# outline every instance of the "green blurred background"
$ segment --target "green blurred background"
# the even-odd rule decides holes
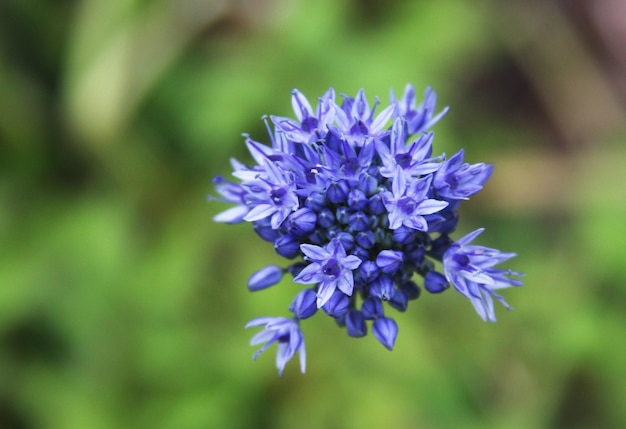
[[[0,429],[209,428],[626,428],[626,248],[624,244],[626,212],[626,4],[618,0],[578,1],[514,0],[505,1],[249,0],[1,0],[0,5]],[[303,324],[309,360],[306,376],[291,361],[282,379],[276,376],[273,348],[254,362],[245,323],[255,317],[285,315],[297,288],[286,279],[278,287],[251,295],[245,287],[248,276],[262,266],[282,260],[245,225],[214,224],[210,218],[227,206],[204,201],[214,174],[229,175],[229,157],[248,160],[241,132],[266,142],[263,114],[291,115],[290,90],[297,87],[313,100],[332,85],[338,93],[354,94],[363,86],[371,102],[376,94],[386,104],[390,87],[399,93],[409,81],[421,92],[429,84],[439,93],[439,106],[452,106],[448,116],[436,126],[435,151],[451,153],[465,147],[467,162],[495,162],[496,172],[483,192],[462,207],[458,237],[483,225],[481,244],[520,254],[509,266],[526,274],[524,287],[503,292],[516,311],[497,308],[498,324],[484,324],[466,299],[452,291],[439,296],[424,295],[397,318],[400,328],[396,349],[390,354],[371,336],[354,340],[322,314]]]

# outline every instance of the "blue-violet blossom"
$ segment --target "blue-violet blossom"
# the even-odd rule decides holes
[[[254,231],[265,241],[271,242],[279,255],[291,260],[284,268],[272,264],[260,269],[249,278],[248,290],[259,291],[279,283],[283,275],[290,274],[295,283],[308,286],[299,290],[289,307],[293,317],[260,317],[249,322],[245,327],[264,326],[252,339],[252,345],[264,344],[254,358],[271,345],[277,343],[276,367],[281,375],[289,360],[299,351],[301,371],[305,370],[305,346],[300,321],[312,317],[320,308],[352,337],[366,337],[369,323],[374,337],[387,349],[393,350],[398,333],[398,324],[387,312],[388,308],[405,312],[409,302],[421,296],[421,286],[433,295],[452,288],[470,300],[480,317],[486,321],[495,322],[494,298],[510,308],[496,291],[523,284],[515,278],[522,273],[494,267],[516,255],[470,243],[484,230],[474,231],[455,242],[450,236],[457,228],[459,203],[482,189],[494,170],[492,164],[464,162],[465,152],[461,150],[449,158],[444,155],[432,156],[433,127],[448,110],[435,113],[436,93],[428,88],[422,103],[417,105],[414,88],[408,84],[401,99],[397,99],[392,91],[389,105],[378,112],[379,100],[370,105],[362,88],[354,98],[342,94],[339,101],[332,87],[319,99],[315,109],[300,91],[292,90],[292,104],[296,118],[276,116],[264,117],[269,136],[268,146],[244,134],[253,165],[231,160],[235,182],[218,175],[213,181],[219,196],[208,199],[230,203],[234,206],[216,215],[214,221],[228,223],[252,222]]]

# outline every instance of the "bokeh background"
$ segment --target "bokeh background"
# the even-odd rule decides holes
[[[626,242],[626,4],[623,0],[515,1],[240,0],[1,0],[0,9],[0,429],[211,428],[626,428]],[[481,244],[520,254],[509,266],[526,274],[524,287],[504,292],[515,311],[497,308],[498,324],[484,324],[468,301],[451,290],[437,296],[425,294],[397,318],[401,330],[394,351],[389,353],[371,336],[354,340],[322,314],[303,323],[309,357],[306,376],[291,361],[282,379],[276,376],[273,348],[254,362],[245,323],[255,317],[285,315],[296,288],[288,279],[272,289],[250,295],[245,286],[251,272],[281,259],[245,225],[214,224],[210,218],[227,206],[206,200],[214,174],[230,174],[229,157],[248,160],[241,132],[266,142],[263,114],[291,115],[290,90],[297,87],[312,100],[330,87],[353,96],[363,86],[371,102],[376,94],[386,103],[390,87],[399,93],[409,81],[421,92],[430,84],[439,94],[439,106],[452,106],[448,116],[436,126],[435,151],[451,153],[465,147],[468,162],[495,162],[496,172],[483,192],[462,207],[458,236],[485,225]]]

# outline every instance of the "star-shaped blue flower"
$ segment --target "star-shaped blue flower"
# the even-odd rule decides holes
[[[492,297],[500,301],[506,308],[510,309],[504,298],[494,291],[500,289],[522,285],[521,281],[509,278],[509,276],[521,276],[521,273],[493,268],[494,266],[515,256],[515,253],[504,253],[495,249],[469,244],[485,229],[482,228],[468,234],[450,246],[443,256],[443,263],[445,276],[458,292],[470,299],[476,310],[483,320],[491,322],[496,321]]]
[[[318,308],[322,307],[331,297],[337,288],[348,296],[352,296],[354,285],[354,277],[352,271],[359,267],[362,262],[361,259],[354,255],[347,255],[343,245],[339,239],[332,239],[325,248],[316,245],[306,244],[302,244],[300,247],[305,256],[311,263],[302,270],[294,279],[295,282],[306,284],[319,283],[319,288],[317,292],[317,304]]]

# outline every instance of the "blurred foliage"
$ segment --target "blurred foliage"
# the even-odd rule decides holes
[[[333,0],[307,1],[133,0],[3,0],[0,7],[0,425],[1,429],[61,428],[363,428],[368,427],[561,428],[618,428],[626,426],[625,394],[626,256],[623,221],[626,216],[626,174],[624,61],[613,48],[610,22],[598,26],[598,10],[609,2],[508,2]],[[469,162],[495,161],[496,172],[486,190],[465,207],[459,235],[481,225],[487,227],[481,243],[519,254],[511,268],[528,273],[523,288],[505,291],[514,313],[498,308],[499,323],[483,324],[466,300],[452,291],[436,297],[424,296],[398,317],[400,333],[395,350],[390,354],[371,337],[353,340],[324,316],[304,324],[309,359],[307,375],[301,376],[292,362],[282,379],[277,378],[271,350],[253,363],[244,324],[256,316],[285,314],[294,290],[290,281],[252,296],[245,287],[249,273],[280,258],[246,226],[215,225],[210,219],[223,205],[205,202],[214,174],[228,174],[228,158],[247,159],[241,133],[265,140],[264,114],[290,115],[289,89],[297,87],[312,99],[333,85],[339,93],[355,94],[360,87],[385,101],[390,87],[400,93],[408,81],[420,89],[432,84],[451,111],[437,127],[436,150],[450,153],[464,147]]]

